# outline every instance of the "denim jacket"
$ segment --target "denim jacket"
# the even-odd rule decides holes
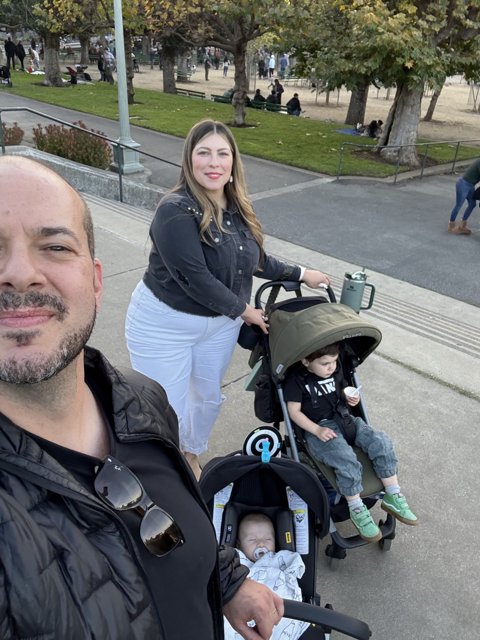
[[[150,228],[150,237],[153,243],[149,258],[149,263],[143,279],[145,284],[157,298],[178,311],[203,316],[216,316],[223,315],[235,319],[245,311],[246,303],[250,301],[254,275],[269,280],[300,280],[300,267],[289,264],[265,253],[260,266],[261,253],[259,247],[238,210],[234,209],[225,210],[223,216],[223,233],[212,222],[211,229],[213,241],[205,242],[200,240],[199,229],[203,214],[196,202],[186,191],[175,194],[159,205]]]

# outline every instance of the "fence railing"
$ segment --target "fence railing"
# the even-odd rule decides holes
[[[3,154],[7,153],[4,141],[2,114],[6,112],[27,112],[76,130],[78,130],[85,134],[104,140],[112,145],[113,149],[113,157],[115,160],[115,172],[118,176],[119,201],[123,202],[124,151],[124,150],[129,149],[149,158],[180,168],[182,166],[176,163],[139,149],[135,146],[130,146],[113,139],[106,136],[44,113],[27,107],[6,107],[0,109],[0,146]]]
[[[459,149],[462,144],[470,145],[476,143],[480,143],[480,140],[467,140],[453,141],[435,141],[423,143],[417,143],[406,145],[389,145],[385,148],[389,150],[399,150],[403,148],[414,147],[421,151],[420,155],[420,164],[418,177],[423,178],[428,157],[429,148],[445,145],[454,146],[453,158],[446,162],[442,162],[442,165],[452,165],[449,173],[453,174],[455,170],[455,166],[458,160]],[[344,155],[349,147],[355,147],[361,149],[366,149],[372,152],[378,148],[374,145],[349,142],[343,142],[340,147],[339,161],[337,167],[336,180],[339,180],[342,174]],[[400,161],[401,154],[398,151],[393,183],[396,183],[401,168]],[[406,167],[405,171],[410,170]]]

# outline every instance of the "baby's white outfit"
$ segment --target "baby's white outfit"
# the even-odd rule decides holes
[[[283,550],[276,552],[269,552],[255,562],[251,562],[242,551],[238,551],[241,563],[250,569],[248,577],[267,586],[278,595],[286,599],[302,601],[302,594],[297,580],[304,574],[305,566],[301,557],[297,552]],[[295,640],[300,637],[309,625],[309,623],[286,618],[282,618],[279,624],[275,626],[270,640]],[[241,636],[235,632],[225,618],[225,640],[242,640]]]

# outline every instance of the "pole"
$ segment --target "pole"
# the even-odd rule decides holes
[[[134,147],[133,149],[127,148],[123,148],[123,162],[120,168],[123,174],[129,174],[144,171],[144,168],[139,161],[139,155],[135,149],[141,146],[131,138],[128,107],[126,67],[123,25],[122,0],[114,0],[115,45],[116,56],[118,100],[120,132],[120,137],[117,141],[121,144],[130,147]],[[119,157],[114,158],[114,168],[119,169]],[[118,153],[118,145],[116,148]]]

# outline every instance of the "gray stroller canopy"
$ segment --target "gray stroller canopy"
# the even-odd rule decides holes
[[[289,311],[282,310],[281,305],[271,313],[269,321],[269,344],[271,359],[271,371],[277,381],[281,381],[291,365],[317,350],[332,343],[345,341],[350,354],[357,358],[357,364],[363,362],[369,354],[373,352],[380,342],[382,337],[380,330],[360,316],[345,304],[324,303],[314,305],[298,311]]]

